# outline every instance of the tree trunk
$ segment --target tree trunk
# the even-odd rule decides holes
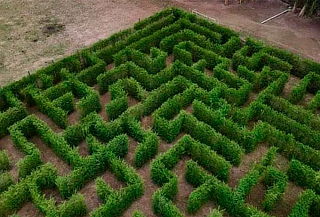
[[[306,9],[306,4],[305,4],[299,14],[299,18],[300,17],[304,16]]]
[[[297,7],[297,1],[295,1],[292,11],[294,13],[296,13]]]

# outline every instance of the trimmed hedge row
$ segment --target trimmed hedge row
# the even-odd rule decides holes
[[[194,191],[196,196],[198,193],[198,197],[196,198],[195,196],[189,197],[188,203],[188,207],[192,210],[196,210],[203,205],[204,202],[206,202],[206,195],[210,195],[209,199],[214,201],[231,215],[236,216],[250,216],[246,214],[246,208],[243,202],[237,198],[231,189],[225,183],[220,181],[215,177],[208,174],[201,168],[200,168],[198,164],[193,161],[188,161],[186,175],[186,180],[191,184],[198,188]],[[205,189],[202,185],[206,186],[209,192],[205,191],[205,190],[201,192],[201,189]],[[202,199],[197,203],[197,198]]]
[[[6,89],[0,89],[0,138],[8,134],[8,128],[16,122],[24,118],[27,114],[26,110],[22,103],[11,91],[7,91]]]
[[[272,167],[268,167],[264,178],[264,183],[267,187],[267,190],[264,199],[262,203],[264,210],[269,211],[273,209],[277,204],[281,198],[284,193],[285,190],[288,183],[288,179],[286,175],[282,172]]]
[[[211,150],[206,146],[196,141],[189,136],[185,136],[169,150],[165,153],[161,155],[152,163],[151,170],[151,176],[153,181],[159,185],[162,185],[168,181],[169,181],[170,177],[173,177],[173,173],[171,176],[170,168],[171,170],[185,154],[189,155],[193,159],[195,160],[202,166],[222,180],[227,180],[228,178],[229,170],[231,166],[229,162],[224,159]]]
[[[307,110],[305,110],[298,106],[292,104],[283,98],[271,95],[267,95],[264,99],[264,103],[268,105],[275,110],[284,114],[290,118],[294,119],[300,123],[308,125],[310,128],[319,131],[320,129],[320,121],[319,117],[318,117],[311,112]]]
[[[52,148],[55,153],[66,162],[73,167],[82,163],[81,158],[77,151],[69,146],[65,140],[61,137],[56,134],[47,124],[40,120],[34,115],[30,115],[21,121],[12,126],[9,130],[12,138],[16,146],[20,149],[26,154],[31,156],[30,162],[26,163],[28,166],[32,162],[36,160],[40,155],[39,151],[34,144],[28,141],[28,139],[35,135],[39,135],[42,141],[51,148]]]
[[[197,119],[206,123],[224,135],[231,139],[235,141],[243,147],[247,153],[252,151],[255,149],[257,142],[254,135],[250,131],[246,129],[241,127],[231,120],[226,118],[218,111],[212,111],[209,107],[198,101],[194,101],[193,106],[193,114]]]
[[[80,194],[74,194],[69,200],[65,201],[61,204],[58,206],[55,205],[55,201],[51,199],[46,199],[45,195],[41,193],[41,188],[53,187],[51,186],[54,185],[55,179],[56,177],[52,176],[50,181],[49,179],[45,186],[39,186],[38,187],[36,183],[29,183],[29,189],[31,196],[31,198],[33,202],[39,210],[47,216],[50,217],[58,216],[65,217],[78,217],[85,216],[87,213],[87,208],[85,202],[84,196]]]
[[[206,124],[197,120],[193,117],[181,111],[174,120],[167,120],[167,118],[171,118],[184,107],[188,105],[193,99],[195,94],[196,96],[198,91],[199,90],[191,87],[186,90],[182,93],[175,96],[164,103],[162,105],[153,115],[154,119],[154,123],[153,127],[156,132],[168,142],[172,142],[180,132],[185,132],[189,134],[194,138],[207,145],[218,153],[222,155],[231,162],[236,165],[240,163],[241,156],[243,153],[242,149],[236,144],[220,134]],[[195,106],[194,101],[193,106],[195,109]]]
[[[315,169],[320,169],[320,161],[319,163],[320,152],[308,146],[296,141],[291,134],[287,134],[283,132],[278,130],[272,126],[264,122],[259,122],[255,126],[253,130],[260,142],[267,142],[271,145],[278,147],[280,153],[289,159],[294,158],[310,166]]]
[[[156,46],[159,41],[164,37],[180,30],[181,30],[181,26],[174,15],[170,15],[151,24],[140,30],[136,31],[131,34],[125,39],[118,42],[113,45],[108,46],[96,52],[97,56],[102,59],[108,64],[112,63],[113,60],[111,56],[115,54],[126,47],[139,48],[145,48],[140,50],[149,51],[150,48]]]
[[[112,151],[119,147],[124,147],[122,146],[128,147],[128,139],[125,135],[121,135],[116,137],[106,146],[101,146],[94,154],[89,156],[81,161],[82,165],[74,169],[69,175],[62,177],[63,176],[58,177],[56,181],[59,191],[64,198],[68,198],[69,197],[78,190],[82,188],[88,181],[96,176],[107,168],[108,168],[109,161],[113,154]],[[124,149],[128,151],[128,148]]]
[[[294,136],[296,140],[300,141],[300,142],[313,148],[319,150],[320,148],[319,144],[320,142],[320,133],[312,129],[307,126],[296,121],[290,118],[285,115],[274,110],[268,106],[257,102],[254,106],[253,108],[256,112],[255,114],[257,119],[268,122],[268,123],[285,132]]]
[[[64,110],[59,107],[58,107],[44,97],[43,97],[41,92],[35,88],[30,86],[26,90],[27,97],[33,98],[32,99],[42,113],[43,113],[49,116],[59,127],[64,128],[67,126],[68,122],[67,118],[67,114]]]
[[[272,170],[269,167],[272,165],[275,158],[277,152],[277,148],[273,147],[271,147],[261,160],[259,163],[253,165],[251,169],[245,176],[240,179],[238,184],[234,191],[234,192],[238,198],[244,201],[247,196],[255,185],[262,179],[265,179],[266,175],[264,174],[268,174],[268,170]],[[267,183],[273,183],[271,181]]]
[[[1,150],[0,153],[0,172],[3,172],[10,169],[11,165],[11,164],[8,154],[5,150]]]
[[[9,172],[2,172],[0,175],[0,195],[3,191],[4,193],[10,186],[14,184],[13,178],[12,177]]]
[[[290,162],[288,173],[289,178],[296,183],[301,186],[309,188],[318,193],[320,192],[320,182],[317,177],[319,176],[319,172],[304,164],[297,160],[292,159]]]
[[[304,97],[308,87],[312,79],[313,75],[312,73],[307,74],[309,75],[304,76],[302,80],[300,81],[298,85],[293,88],[289,96],[289,101],[294,104],[298,103]]]
[[[115,66],[118,66],[128,61],[132,61],[140,67],[144,68],[146,70],[151,74],[155,74],[165,68],[166,64],[166,60],[167,54],[164,52],[158,49],[159,48],[152,47],[150,50],[150,56],[143,53],[137,50],[135,50],[131,48],[127,48],[122,50],[113,56],[114,60]]]
[[[123,161],[120,160],[110,153],[111,154],[107,154],[109,158],[108,160],[108,166],[113,174],[114,173],[117,178],[127,184],[127,186],[123,188],[118,191],[110,190],[106,183],[101,183],[101,179],[99,185],[97,185],[98,190],[99,194],[104,196],[103,200],[104,204],[92,212],[91,216],[101,217],[104,216],[120,216],[124,210],[128,208],[134,200],[138,199],[143,193],[143,182],[139,176],[135,171],[135,170],[128,165]]]
[[[318,91],[315,96],[314,96],[310,102],[307,106],[307,109],[311,110],[312,112],[316,112],[316,111],[320,106],[320,91]]]
[[[291,213],[290,213],[289,217],[309,217],[310,208],[312,205],[312,204],[316,197],[316,194],[311,190],[305,190],[300,196],[297,203],[295,205],[292,209]]]
[[[8,190],[0,194],[0,216],[5,217],[13,213],[18,210],[22,207],[24,203],[31,200],[31,195],[29,190],[29,186],[31,183],[35,183],[40,186],[48,186],[57,174],[55,168],[51,164],[47,164],[42,166],[37,170],[33,171],[29,176],[21,180],[16,184],[9,187]]]

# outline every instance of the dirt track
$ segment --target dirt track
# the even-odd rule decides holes
[[[222,1],[214,0],[113,0],[53,0],[0,0],[0,86],[12,81],[17,80],[40,67],[48,64],[57,59],[70,54],[83,47],[91,44],[100,39],[105,38],[122,29],[126,29],[139,20],[149,16],[167,6],[174,5],[183,7],[187,9],[196,9],[216,19],[219,23],[230,27],[247,35],[255,36],[278,46],[286,48],[310,58],[320,61],[320,20],[299,19],[293,14],[286,14],[280,18],[263,25],[258,22],[285,9],[286,5],[278,0],[261,0],[240,5],[234,0],[229,7],[224,6]]]

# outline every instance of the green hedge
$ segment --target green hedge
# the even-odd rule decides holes
[[[298,185],[309,188],[313,190],[318,193],[320,192],[320,181],[316,178],[319,176],[318,172],[314,170],[310,167],[304,164],[297,160],[291,160],[290,163],[288,173],[289,179],[297,183]]]
[[[111,120],[113,120],[119,117],[122,113],[128,109],[128,97],[126,96],[123,97],[115,99],[113,99],[110,103],[106,104],[106,112]]]
[[[117,191],[112,190],[103,183],[100,182],[103,180],[97,181],[101,183],[99,183],[99,189],[98,191],[100,196],[104,198],[105,203],[91,213],[91,216],[95,216],[100,217],[108,215],[109,216],[121,216],[124,210],[125,210],[130,206],[132,202],[139,198],[143,193],[143,182],[133,169],[126,164],[122,161],[114,157],[110,159],[110,169],[116,176],[119,180],[125,182],[127,186]]]
[[[3,217],[7,216],[17,211],[22,207],[25,202],[30,201],[31,197],[29,189],[29,186],[31,183],[36,184],[40,187],[53,187],[51,180],[54,180],[57,175],[55,168],[51,164],[47,164],[42,166],[37,170],[33,171],[29,176],[21,180],[16,184],[12,186],[6,191],[0,194],[0,216]]]
[[[4,172],[0,174],[0,193],[1,193],[7,190],[10,186],[14,184],[14,183],[13,179],[9,172]]]
[[[0,172],[2,172],[8,170],[10,168],[11,164],[7,151],[3,150],[1,151],[0,152]]]
[[[290,102],[295,104],[299,102],[304,97],[306,92],[307,92],[307,88],[310,83],[312,79],[312,74],[308,74],[300,81],[298,85],[293,88],[292,91],[289,96],[289,100]]]
[[[292,209],[290,215],[289,213],[289,217],[309,217],[310,208],[312,205],[314,198],[315,200],[316,194],[311,190],[305,190],[300,196],[297,202]]]
[[[70,199],[59,206],[59,216],[64,217],[72,217],[85,216],[87,212],[87,209],[84,196],[80,194],[74,194]]]
[[[264,182],[267,187],[267,190],[264,199],[262,203],[264,210],[269,211],[273,209],[277,204],[280,200],[282,196],[283,195],[288,183],[288,179],[286,175],[282,172],[272,167],[268,167],[264,178]]]

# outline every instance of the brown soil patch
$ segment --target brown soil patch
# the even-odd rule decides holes
[[[125,157],[126,162],[131,165],[135,164],[134,163],[134,161],[135,151],[138,145],[139,145],[137,141],[133,138],[129,136],[129,144],[128,153]]]
[[[102,95],[100,95],[100,103],[102,107],[101,112],[100,110],[99,115],[104,119],[102,120],[108,121],[109,119],[107,114],[106,111],[105,107],[107,103],[108,104],[111,100],[111,96],[110,92],[108,92]]]
[[[43,34],[44,34],[48,37],[52,35],[53,34],[57,33],[64,30],[65,26],[64,24],[52,23],[50,24],[46,24],[42,29]]]
[[[152,128],[153,124],[153,120],[152,115],[148,115],[150,116],[145,116],[141,118],[141,126],[145,129],[147,130]]]
[[[172,55],[168,55],[166,59],[166,65],[167,67],[173,63],[174,61],[174,56]]]
[[[140,102],[136,99],[130,96],[128,96],[128,106],[130,107],[134,106]]]
[[[308,92],[307,92],[303,98],[298,104],[305,107],[308,106],[308,105],[314,97],[315,95]]]
[[[38,136],[35,136],[31,138],[30,141],[34,143],[40,151],[42,161],[51,163],[57,168],[59,176],[60,175],[66,175],[70,173],[71,171],[71,167],[54,153],[54,151],[45,144],[44,143]]]
[[[114,63],[110,63],[112,64],[108,64],[106,67],[106,70],[110,70],[114,68],[115,66],[115,64]]]
[[[261,180],[259,183],[254,186],[249,194],[246,199],[246,202],[262,210],[262,204],[264,197],[265,194],[267,189],[266,188],[263,184]]]
[[[281,171],[286,172],[287,172],[287,171],[289,168],[289,160],[283,156],[279,154],[278,153],[275,159],[275,163],[274,166]]]
[[[193,107],[191,103],[190,105],[189,105],[183,109],[186,111],[186,112],[192,114],[193,112]]]
[[[285,85],[283,90],[282,95],[284,98],[288,98],[293,88],[299,83],[301,79],[293,75],[291,75],[288,80],[288,81]]]
[[[80,123],[81,115],[78,109],[75,107],[73,111],[69,114],[67,118],[68,120],[68,124],[71,125],[77,124],[79,121]],[[74,98],[75,102],[79,101],[79,99],[75,99]]]
[[[62,203],[63,201],[63,199],[60,194],[58,190],[56,189],[45,189],[42,191],[45,196],[46,199],[51,199],[49,198],[55,199],[53,200],[57,203],[55,204],[58,205]]]
[[[259,163],[263,156],[267,153],[268,149],[267,145],[265,144],[260,144],[254,151],[248,154],[244,155],[239,166],[237,167],[233,167],[231,168],[229,178],[228,185],[234,188],[238,183],[241,178],[247,173],[248,173],[254,164]]]
[[[187,134],[183,133],[180,133],[175,139],[173,142],[169,143],[165,141],[160,138],[160,141],[158,153],[163,153],[170,149],[175,144],[185,135]]]
[[[251,103],[257,99],[258,95],[258,94],[254,92],[250,92],[247,100],[243,105],[242,107],[248,107]]]
[[[36,208],[34,204],[30,202],[26,202],[28,203],[25,203],[23,207],[17,212],[17,215],[24,217],[41,217],[45,216],[40,212],[40,210]]]
[[[213,70],[208,70],[210,69],[205,68],[204,72],[207,76],[212,77],[210,76],[214,76]]]
[[[146,164],[141,168],[137,169],[137,171],[140,176],[143,180],[144,184],[144,193],[141,198],[133,202],[133,204],[124,212],[122,216],[125,217],[131,217],[134,211],[137,210],[141,211],[146,216],[151,217],[155,217],[157,216],[153,213],[152,204],[152,196],[153,194],[159,187],[154,184],[151,179],[150,168],[150,164]]]
[[[85,140],[81,142],[77,147],[78,147],[78,151],[80,155],[84,157],[89,155],[90,154],[89,152],[88,145]]]

